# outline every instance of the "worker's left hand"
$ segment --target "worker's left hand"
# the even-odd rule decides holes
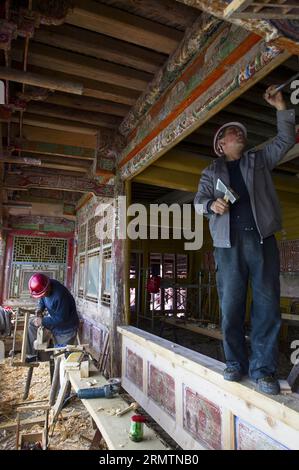
[[[268,93],[275,89],[276,89],[276,85],[270,85],[272,86],[268,87],[264,95],[265,100],[272,106],[273,106],[278,110],[285,110],[286,108],[286,103],[283,96],[282,92],[280,91],[279,91],[272,96]]]
[[[40,317],[36,317],[34,320],[34,325],[37,327],[41,326],[42,322],[42,318]]]

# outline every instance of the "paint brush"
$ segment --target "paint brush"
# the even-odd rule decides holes
[[[296,79],[299,78],[299,72],[293,76],[287,81],[282,84],[277,86],[275,89],[271,90],[268,94],[269,96],[273,96],[284,88]]]

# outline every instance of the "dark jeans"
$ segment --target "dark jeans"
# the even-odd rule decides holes
[[[56,347],[62,347],[68,345],[75,344],[77,333],[77,328],[75,328],[66,332],[58,333],[52,333],[55,348]],[[37,356],[37,352],[33,345],[35,340],[37,336],[37,327],[33,324],[36,317],[29,319],[28,331],[27,336],[28,340],[27,341],[27,357]],[[46,330],[46,335],[49,339],[51,335],[50,330]]]
[[[278,337],[281,325],[280,304],[280,288],[279,275],[280,271],[279,252],[274,234],[267,238],[261,245],[259,236],[256,230],[232,231],[232,248],[215,248],[216,275],[218,292],[222,314],[222,325],[224,350],[228,366],[234,366],[240,369],[245,375],[249,371],[249,375],[255,380],[262,377],[276,373],[278,357]],[[249,280],[251,282],[252,292],[251,319],[251,356],[249,361],[245,339],[244,326],[246,311],[246,299]]]

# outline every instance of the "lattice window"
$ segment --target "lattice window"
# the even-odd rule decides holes
[[[99,217],[93,217],[88,221],[87,240],[87,249],[89,250],[97,248],[100,246],[100,240],[97,238],[96,233],[96,225],[99,221]]]
[[[85,252],[86,248],[86,228],[87,224],[85,223],[79,227],[78,236],[78,252],[81,253]]]
[[[103,304],[111,306],[110,305],[111,301],[112,283],[112,248],[110,245],[109,247],[105,247],[103,250],[103,283],[102,294],[101,299]]]
[[[79,267],[78,286],[78,296],[82,298],[84,294],[84,288],[85,270],[85,256],[81,256],[79,262]]]
[[[13,262],[28,262],[32,263],[36,262],[47,263],[65,263],[67,254],[67,240],[63,239],[56,239],[33,237],[16,236],[14,239]]]

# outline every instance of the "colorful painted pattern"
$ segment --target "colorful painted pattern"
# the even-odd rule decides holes
[[[202,444],[209,449],[218,450],[222,449],[222,441],[221,437],[222,433],[222,422],[221,411],[219,407],[188,387],[185,387],[184,392],[184,406],[183,411],[184,429],[190,433]]]
[[[176,409],[175,404],[175,382],[174,378],[167,373],[159,369],[152,364],[149,364],[148,392],[148,396],[159,406],[170,415],[175,418]]]
[[[195,128],[199,123],[203,121],[208,112],[214,108],[232,93],[244,85],[248,81],[253,78],[255,74],[281,54],[281,50],[274,46],[267,46],[265,42],[261,41],[251,49],[248,54],[240,59],[219,79],[196,99],[175,119],[130,160],[125,164],[121,170],[122,179],[125,179],[133,175],[147,165],[157,157],[157,155],[180,139],[183,134],[189,129]]]

